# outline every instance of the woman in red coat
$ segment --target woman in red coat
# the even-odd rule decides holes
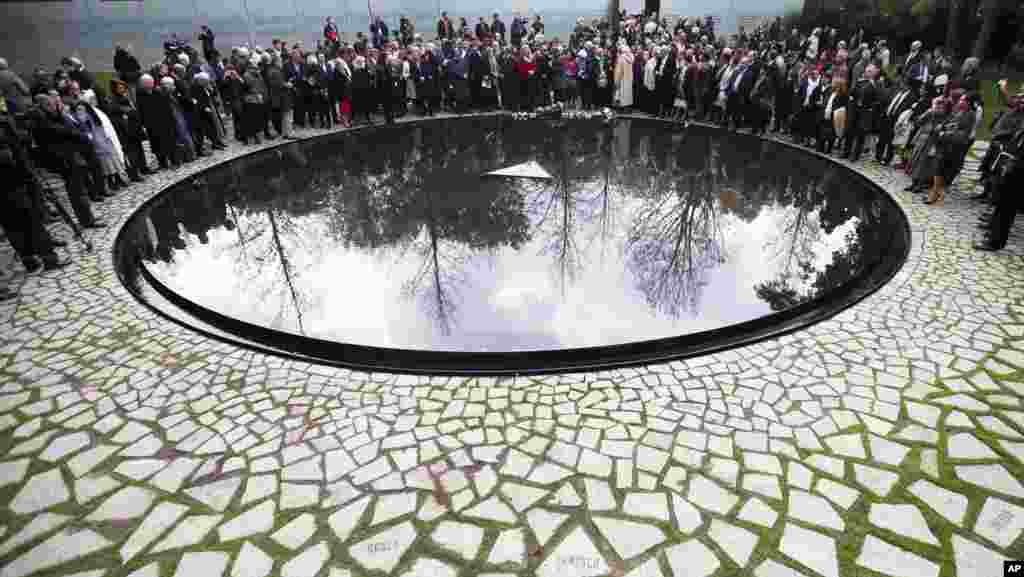
[[[519,76],[521,91],[521,102],[524,108],[528,110],[532,110],[536,101],[536,65],[534,61],[532,53],[529,47],[524,46],[520,52],[520,57],[514,65],[514,71]]]

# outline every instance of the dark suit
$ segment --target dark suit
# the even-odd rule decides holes
[[[97,162],[92,162],[89,157],[94,154],[91,143],[86,135],[60,114],[43,113],[38,116],[34,125],[33,135],[40,151],[40,164],[60,174],[64,178],[70,202],[80,224],[84,226],[91,225],[95,220],[89,200],[90,194],[95,198],[105,190],[104,178]],[[90,173],[92,178],[92,190],[87,195],[86,188]]]
[[[858,82],[852,94],[850,112],[852,116],[848,124],[848,133],[844,152],[844,156],[853,160],[858,160],[863,150],[864,140],[867,135],[875,132],[878,122],[878,115],[884,95],[881,86],[878,81],[873,82],[863,79]]]
[[[819,78],[818,83],[812,87],[808,79],[802,80],[798,91],[799,117],[797,133],[801,139],[814,139],[818,131],[818,121],[824,106],[824,101],[823,97],[826,93],[828,86],[824,78]]]
[[[916,92],[908,88],[903,88],[893,93],[886,103],[880,117],[878,142],[876,148],[875,157],[878,162],[884,164],[889,164],[893,158],[894,152],[892,144],[896,122],[903,112],[913,107],[917,100]]]

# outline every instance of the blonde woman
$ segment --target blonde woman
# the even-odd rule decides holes
[[[817,147],[819,152],[826,154],[831,154],[837,140],[842,137],[845,132],[846,122],[845,110],[849,102],[848,88],[845,79],[836,78],[832,80],[830,90],[824,97],[824,110],[819,123],[819,130]]]
[[[631,50],[628,46],[625,41],[621,41],[619,45],[614,74],[614,79],[616,92],[614,100],[617,105],[622,108],[628,108],[633,106],[633,70],[634,56]]]

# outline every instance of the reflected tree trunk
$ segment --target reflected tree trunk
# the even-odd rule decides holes
[[[271,227],[271,236],[274,248],[277,254],[284,280],[289,293],[291,302],[294,308],[300,333],[305,334],[303,323],[303,314],[299,296],[293,277],[294,273],[291,262],[281,241],[279,228],[275,214],[273,209],[269,209],[267,214]]]

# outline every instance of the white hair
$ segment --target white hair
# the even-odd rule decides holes
[[[0,70],[6,70],[9,68],[9,64],[5,58],[0,57]]]
[[[174,86],[175,82],[173,78],[168,76],[164,76],[160,81],[160,85],[163,86],[169,86],[167,85]]]
[[[150,74],[142,74],[139,79],[140,85],[144,85],[148,84],[152,85],[156,83],[154,79]]]

